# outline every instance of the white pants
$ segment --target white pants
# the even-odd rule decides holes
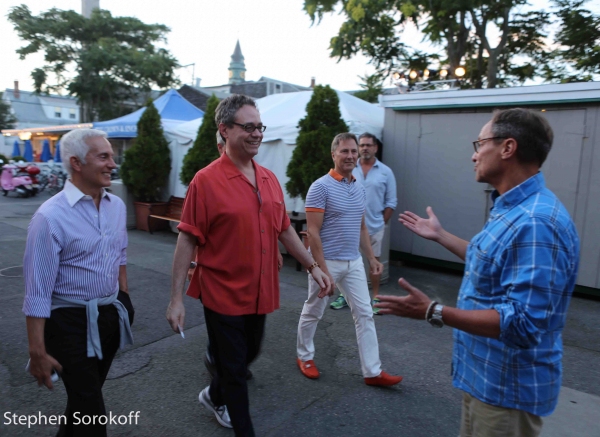
[[[354,321],[355,326],[362,373],[365,378],[378,376],[381,372],[378,343],[371,304],[363,262],[361,256],[355,260],[349,261],[326,260],[327,267],[337,286],[344,296],[350,308]],[[305,303],[299,320],[297,342],[297,355],[303,361],[313,360],[315,354],[314,337],[318,323],[323,315],[328,303],[328,298],[319,299],[320,288],[314,279],[309,274],[308,298]]]

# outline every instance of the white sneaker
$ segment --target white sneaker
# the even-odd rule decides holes
[[[200,392],[199,397],[199,402],[206,408],[214,413],[217,420],[223,427],[233,428],[228,412],[226,405],[215,407],[209,395],[209,386],[208,386]]]

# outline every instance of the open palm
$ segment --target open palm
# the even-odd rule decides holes
[[[399,221],[407,228],[416,234],[424,238],[432,240],[437,240],[441,234],[442,230],[442,227],[438,219],[434,213],[431,207],[427,207],[426,211],[429,218],[427,219],[421,217],[409,211],[406,211],[399,216]]]

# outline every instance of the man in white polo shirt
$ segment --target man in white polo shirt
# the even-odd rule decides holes
[[[365,272],[359,249],[359,244],[370,263],[371,274],[381,274],[382,265],[373,254],[365,221],[366,195],[364,187],[356,182],[352,174],[358,160],[358,145],[355,135],[348,133],[337,134],[332,143],[332,154],[334,169],[311,185],[306,198],[307,229],[311,254],[321,268],[346,297],[352,313],[355,325],[362,372],[366,385],[387,386],[399,383],[403,377],[390,375],[382,371],[377,338]],[[297,363],[304,376],[311,379],[319,378],[319,372],[314,362],[315,349],[313,340],[317,325],[327,305],[327,300],[318,298],[320,287],[309,276],[308,298],[304,305],[298,325],[297,350]]]

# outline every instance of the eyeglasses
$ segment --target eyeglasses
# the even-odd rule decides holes
[[[233,124],[242,127],[242,129],[248,133],[252,133],[257,128],[259,132],[263,132],[265,131],[267,127],[263,125],[255,125],[251,123],[243,124],[233,122]]]
[[[507,137],[490,137],[492,138],[487,138],[475,141],[472,142],[474,147],[475,152],[478,153],[479,150],[482,145],[483,142],[491,140],[502,139],[507,139]]]

